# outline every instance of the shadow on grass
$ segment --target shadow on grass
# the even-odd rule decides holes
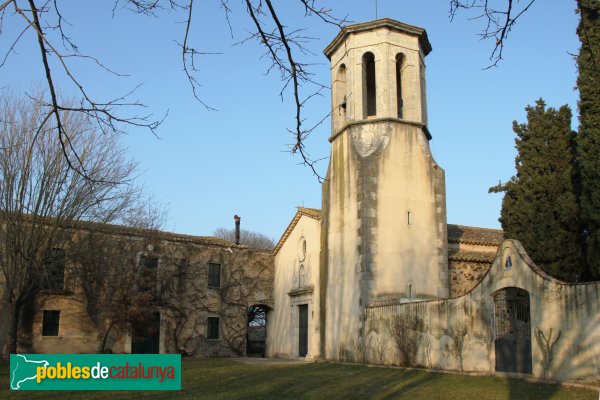
[[[478,377],[447,374],[417,370],[407,370],[326,363],[294,365],[249,365],[229,360],[188,359],[183,361],[182,392],[139,391],[119,392],[100,391],[94,392],[54,392],[32,391],[20,393],[8,391],[8,362],[0,362],[0,398],[23,399],[37,398],[52,399],[151,399],[262,399],[384,399],[498,399],[510,400],[517,399],[598,399],[598,394],[593,391],[562,387],[558,385],[536,384],[517,379],[510,379],[499,377]]]

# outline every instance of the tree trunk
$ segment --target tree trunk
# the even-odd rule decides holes
[[[16,302],[8,303],[8,307],[7,324],[8,328],[7,332],[6,349],[6,354],[17,354],[17,341],[18,329],[21,306]]]
[[[114,324],[112,321],[111,321],[102,339],[100,348],[100,352],[101,354],[104,353],[107,341]]]
[[[0,355],[4,355],[6,351],[5,344],[6,346],[7,337],[9,322],[10,309],[9,304],[4,299],[0,304]]]

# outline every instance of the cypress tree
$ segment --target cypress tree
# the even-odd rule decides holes
[[[585,279],[600,279],[600,22],[599,18],[600,10],[600,0],[577,0],[580,17],[577,33],[581,42],[581,46],[577,61],[579,72],[577,83],[580,95],[579,106],[579,128],[577,141],[578,167],[580,179],[579,196],[581,215],[581,223],[585,257],[587,268]]]
[[[547,109],[544,101],[540,98],[534,106],[527,106],[527,123],[521,124],[513,121],[513,129],[517,136],[515,141],[518,154],[515,160],[517,174],[505,184],[490,189],[491,192],[506,192],[503,200],[500,221],[506,237],[519,240],[533,260],[548,273],[557,278],[572,282],[580,279],[581,249],[579,237],[578,206],[574,183],[575,174],[574,161],[574,147],[575,133],[571,128],[572,113],[569,107],[565,105],[556,110],[552,108]]]

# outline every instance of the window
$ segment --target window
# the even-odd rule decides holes
[[[177,285],[177,289],[180,293],[186,290],[186,278],[189,265],[187,259],[182,259],[178,264],[178,272],[175,279],[176,279]]]
[[[156,257],[140,256],[140,263],[139,261],[140,270],[141,274],[146,275],[155,275],[157,268],[158,264],[158,260]]]
[[[215,263],[209,263],[208,278],[208,287],[215,288],[219,288],[220,286],[221,268],[221,264]]]
[[[139,267],[139,286],[140,290],[145,291],[154,291],[154,295],[153,300],[157,300],[157,284],[158,280],[157,275],[158,260],[156,257],[140,256]]]
[[[402,54],[396,54],[396,84],[397,106],[397,114],[398,118],[403,118],[403,108],[402,85],[402,73],[404,57]]]
[[[415,299],[417,293],[416,292],[415,284],[413,280],[412,279],[407,281],[406,292],[406,298],[410,300]]]
[[[65,251],[59,248],[56,248],[49,251],[44,258],[44,266],[46,273],[46,280],[43,287],[46,289],[53,291],[64,291],[64,285],[65,263],[66,258]]]
[[[139,263],[139,273],[142,278],[156,278],[157,269],[158,263],[158,258],[154,257],[141,256]]]
[[[208,317],[207,326],[207,339],[219,339],[219,318],[217,317]]]
[[[334,106],[338,108],[338,115],[340,115],[346,111],[347,104],[346,103],[346,68],[345,64],[341,64],[338,70],[336,80],[334,84],[335,94],[336,97]]]
[[[376,116],[376,85],[375,62],[374,53],[368,52],[362,56],[363,70],[363,105],[364,117],[372,116]]]
[[[43,310],[42,336],[58,336],[59,328],[60,311],[52,310]]]
[[[420,82],[421,102],[421,106],[422,122],[426,124],[427,124],[427,112],[426,89],[425,70],[425,66],[421,61],[420,66]]]

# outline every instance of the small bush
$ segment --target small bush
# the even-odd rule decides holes
[[[394,317],[390,328],[390,332],[398,351],[399,361],[399,365],[410,367],[416,366],[416,357],[421,338],[423,326],[423,320],[413,315],[402,315]]]

